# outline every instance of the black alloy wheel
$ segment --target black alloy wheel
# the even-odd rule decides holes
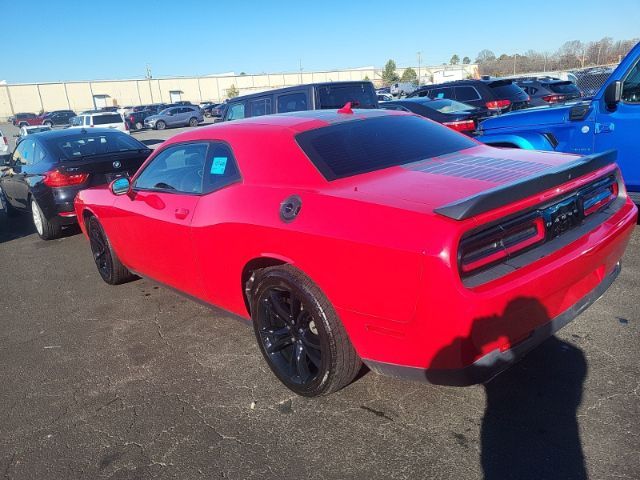
[[[302,300],[297,294],[283,287],[271,287],[260,301],[259,314],[261,326],[259,331],[263,347],[280,374],[284,376],[293,384],[304,386],[308,385],[316,379],[322,367],[322,350],[315,322],[311,314],[303,305]]]
[[[98,220],[95,216],[91,216],[87,222],[87,230],[91,249],[95,263],[100,275],[105,282],[112,285],[117,285],[136,278],[120,261],[113,250],[109,241],[103,229]]]
[[[92,217],[89,223],[89,237],[91,249],[95,263],[102,278],[108,282],[112,275],[112,261],[106,238],[103,231],[96,218]]]
[[[286,386],[298,394],[311,397],[331,393],[350,383],[361,368],[361,363],[344,329],[333,308],[319,288],[301,272],[293,267],[287,265],[268,268],[257,273],[252,296],[252,317],[255,333],[262,353],[273,372]]]

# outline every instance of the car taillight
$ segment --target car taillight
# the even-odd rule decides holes
[[[3,136],[2,139],[4,144],[7,145],[8,145],[8,141],[6,136]]]
[[[125,130],[129,131],[127,130],[131,129],[129,128],[129,124],[127,122],[123,122],[125,123]]]
[[[131,122],[135,122],[135,119],[133,115],[130,115],[129,117],[129,121]]]
[[[45,173],[44,184],[50,187],[62,187],[78,185],[85,183],[89,176],[90,175],[85,173],[79,174],[73,174],[69,175],[62,172],[58,170],[53,170]]]
[[[545,230],[543,218],[537,211],[521,218],[495,226],[487,230],[471,236],[463,240],[460,247],[459,262],[462,274],[467,275],[474,271],[501,261],[513,254],[544,241],[545,237]]]
[[[497,100],[486,102],[486,107],[491,110],[501,110],[510,106],[511,104],[510,100],[509,100],[503,99],[505,100]]]
[[[619,192],[617,180],[613,177],[608,177],[600,181],[599,181],[587,190],[581,193],[582,203],[584,215],[585,217],[599,210],[607,205],[617,198]]]
[[[543,100],[548,103],[556,103],[564,101],[567,97],[564,95],[559,95],[553,94],[555,95],[547,95],[542,97]]]
[[[445,122],[442,124],[454,130],[461,132],[465,132],[474,131],[476,127],[474,120],[461,120],[459,121]]]

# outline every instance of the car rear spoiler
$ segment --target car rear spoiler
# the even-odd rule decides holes
[[[618,151],[610,150],[604,152],[582,157],[572,162],[545,170],[542,174],[533,175],[516,182],[499,186],[437,208],[433,211],[439,214],[455,220],[464,220],[500,207],[526,198],[535,194],[561,185],[569,181],[615,163]]]

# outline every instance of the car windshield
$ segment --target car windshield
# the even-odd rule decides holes
[[[85,157],[112,153],[148,149],[145,145],[124,133],[115,131],[90,134],[85,133],[74,135],[68,135],[56,138],[57,137],[47,139],[46,142],[50,150],[59,158],[69,160],[79,159]]]
[[[27,135],[51,130],[51,128],[47,126],[43,126],[41,127],[37,127],[25,129]]]
[[[350,121],[303,132],[295,136],[298,144],[326,179],[330,181],[341,178],[414,162],[455,152],[476,146],[474,141],[442,125],[411,115],[391,115],[378,118]]]
[[[317,91],[318,109],[338,109],[343,107],[347,102],[351,102],[353,108],[377,108],[377,98],[372,85],[367,83],[360,84],[334,85],[319,86]]]

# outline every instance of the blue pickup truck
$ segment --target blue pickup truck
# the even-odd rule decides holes
[[[593,97],[577,103],[523,110],[487,119],[480,126],[478,140],[493,146],[566,152],[585,155],[613,149],[618,151],[617,161],[622,171],[629,195],[635,203],[640,204],[640,42],[629,53]]]

